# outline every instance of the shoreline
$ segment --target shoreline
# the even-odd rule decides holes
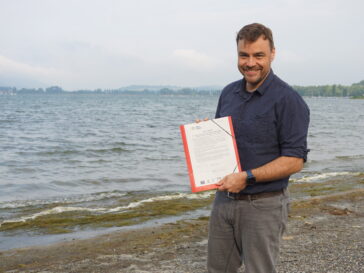
[[[207,207],[203,209],[200,209],[180,215],[164,217],[165,218],[152,219],[135,225],[118,227],[116,226],[108,228],[92,229],[81,230],[70,233],[51,234],[31,235],[13,235],[9,239],[3,236],[0,236],[0,253],[2,252],[20,249],[38,247],[45,247],[59,243],[77,240],[86,240],[109,234],[120,232],[127,232],[135,230],[140,230],[148,228],[157,227],[167,224],[174,223],[178,221],[198,218],[208,216],[210,211]]]
[[[147,227],[135,230],[117,231],[88,239],[80,239],[50,245],[0,251],[0,272],[119,272],[205,272],[208,224],[208,217],[201,217],[193,220],[180,220],[174,223],[163,224],[159,226]],[[364,199],[364,188],[338,194],[316,197],[292,203],[288,226],[288,232],[283,236],[278,272],[333,272],[360,272],[364,266]]]
[[[208,191],[203,193],[197,193],[178,192],[172,193],[162,192],[156,195],[152,193],[134,194],[127,195],[118,193],[114,197],[88,204],[70,202],[66,203],[51,203],[39,206],[35,204],[23,207],[18,211],[9,212],[19,214],[20,217],[0,222],[0,252],[16,248],[47,244],[76,239],[85,239],[116,231],[147,227],[176,221],[184,219],[195,219],[202,216],[209,216],[214,195],[214,191]],[[359,172],[355,173],[340,172],[315,175],[291,180],[289,188],[292,203],[314,197],[332,195],[344,192],[355,191],[363,187],[364,183],[364,173]]]

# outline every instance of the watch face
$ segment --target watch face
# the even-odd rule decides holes
[[[250,170],[248,170],[247,173],[248,177],[247,175],[247,185],[251,185],[255,184],[256,180],[255,176],[254,176]]]
[[[255,179],[253,177],[249,177],[251,178],[248,178],[247,183],[249,185],[253,185],[255,183]]]

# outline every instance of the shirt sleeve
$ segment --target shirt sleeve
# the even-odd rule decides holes
[[[307,146],[307,141],[308,129],[310,117],[310,113],[309,109],[307,105],[299,94],[293,91],[293,92],[283,98],[281,102],[278,105],[278,111],[279,115],[278,122],[278,127],[279,143],[281,151],[281,156],[287,156],[294,157],[303,158],[306,163],[307,159],[307,155],[308,151]]]

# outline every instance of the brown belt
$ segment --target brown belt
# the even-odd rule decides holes
[[[283,188],[282,190],[273,192],[265,192],[254,194],[244,194],[236,193],[226,192],[226,196],[231,199],[236,200],[254,200],[271,197],[276,196],[283,194],[283,190],[284,192]]]

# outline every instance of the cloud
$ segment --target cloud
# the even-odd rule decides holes
[[[363,0],[324,0],[320,1],[308,0],[286,0],[250,2],[235,0],[231,0],[229,5],[219,0],[186,1],[180,2],[161,0],[149,1],[145,0],[131,1],[104,0],[55,1],[28,0],[22,2],[22,9],[13,1],[3,1],[0,25],[8,26],[11,21],[11,27],[0,27],[0,75],[5,79],[33,79],[49,85],[57,84],[68,90],[83,88],[115,88],[131,84],[150,84],[195,85],[224,84],[240,76],[236,68],[236,48],[234,40],[237,31],[247,23],[260,22],[270,27],[273,31],[277,51],[277,55],[273,65],[290,82],[300,79],[299,83],[306,84],[335,82],[339,79],[342,84],[349,84],[362,80],[363,55],[356,53],[362,51],[364,40],[357,27],[363,25],[363,18],[360,14],[364,6]],[[351,70],[331,69],[335,66],[342,67],[347,64],[347,60],[351,60]],[[320,79],[314,80],[314,76],[319,75]]]
[[[0,73],[7,75],[19,76],[30,77],[40,79],[49,79],[54,78],[60,75],[62,73],[53,68],[49,68],[38,66],[34,66],[29,64],[16,61],[1,55],[0,56]]]
[[[173,55],[174,59],[180,63],[182,65],[198,70],[215,69],[218,65],[218,61],[215,59],[205,54],[192,49],[177,49],[173,51]]]

